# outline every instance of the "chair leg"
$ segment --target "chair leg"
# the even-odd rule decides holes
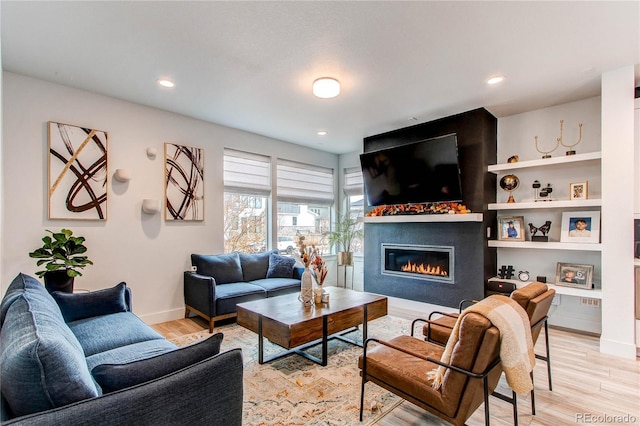
[[[364,400],[365,380],[365,375],[363,370],[363,375],[361,387],[361,391],[360,406],[359,417],[361,423],[363,419],[363,410]]]
[[[548,380],[549,390],[552,391],[552,381],[551,370],[550,351],[548,327],[548,323],[546,320],[544,324],[545,328],[545,332],[546,354],[546,359],[548,376]]]
[[[515,392],[516,391],[512,391],[512,400],[513,408],[514,422],[514,426],[518,426],[518,422],[517,403],[517,396]]]
[[[531,407],[532,415],[536,415],[535,404],[535,390],[533,371],[530,374],[533,387],[532,386],[531,395]]]
[[[485,418],[485,425],[488,426],[490,425],[489,401],[488,384],[488,380],[486,376],[483,379],[484,396]]]

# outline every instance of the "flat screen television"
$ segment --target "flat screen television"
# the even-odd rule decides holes
[[[462,201],[462,196],[456,134],[424,140],[377,151],[360,154],[360,159],[363,175],[365,193],[370,206],[397,204],[439,202]]]

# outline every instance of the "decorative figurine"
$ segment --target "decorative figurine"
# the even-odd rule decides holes
[[[500,181],[500,187],[504,190],[509,192],[509,197],[506,203],[515,203],[515,200],[512,194],[512,192],[518,188],[520,184],[520,181],[518,177],[512,174],[510,174],[502,177]]]
[[[548,234],[550,230],[551,224],[552,222],[547,220],[544,224],[539,227],[535,227],[532,223],[528,223],[531,235],[531,241],[548,242]],[[535,235],[540,231],[543,235],[541,236]]]
[[[515,163],[519,161],[519,157],[518,155],[514,155],[510,157],[509,157],[507,161],[509,163]]]
[[[549,182],[546,187],[542,187],[541,183],[537,180],[535,180],[532,185],[534,189],[535,201],[552,201],[552,198],[548,195],[553,192],[553,190]]]
[[[558,138],[558,142],[562,145],[570,149],[571,150],[565,152],[567,156],[576,154],[576,151],[572,149],[574,147],[581,142],[582,134],[582,128],[583,124],[579,122],[579,136],[578,141],[571,145],[564,144],[562,139],[563,127],[564,120],[560,120],[560,137]]]
[[[503,279],[511,279],[514,275],[514,271],[515,273],[514,267],[511,265],[507,265],[509,266],[502,265],[498,272],[499,277]]]

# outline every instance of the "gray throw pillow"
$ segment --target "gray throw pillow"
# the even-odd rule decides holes
[[[223,333],[218,333],[203,341],[149,358],[124,364],[104,364],[96,366],[91,372],[94,379],[102,389],[105,394],[147,382],[167,375],[202,361],[219,353],[223,337]]]
[[[126,283],[122,282],[111,288],[85,293],[75,293],[53,292],[52,296],[59,306],[66,323],[86,318],[105,315],[127,311],[127,305],[125,299]]]
[[[288,257],[272,253],[269,258],[269,267],[267,273],[267,278],[292,278],[295,261],[292,257]]]

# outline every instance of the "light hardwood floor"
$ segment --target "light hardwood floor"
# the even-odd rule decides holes
[[[531,416],[530,396],[518,396],[519,425],[573,425],[577,424],[620,425],[640,425],[640,360],[627,360],[600,353],[598,338],[551,328],[550,332],[553,391],[548,390],[546,363],[538,360],[534,372],[537,415]],[[376,423],[381,426],[438,425],[445,424],[411,403],[404,402]],[[199,318],[178,320],[154,325],[155,329],[169,339],[207,329],[207,323]],[[513,425],[512,406],[495,398],[490,398],[491,424],[496,426]],[[484,413],[482,405],[467,422],[468,426],[484,425]],[[544,334],[537,340],[536,353],[544,354]],[[504,394],[510,394],[502,378],[499,388]],[[367,386],[376,386],[368,382]]]

